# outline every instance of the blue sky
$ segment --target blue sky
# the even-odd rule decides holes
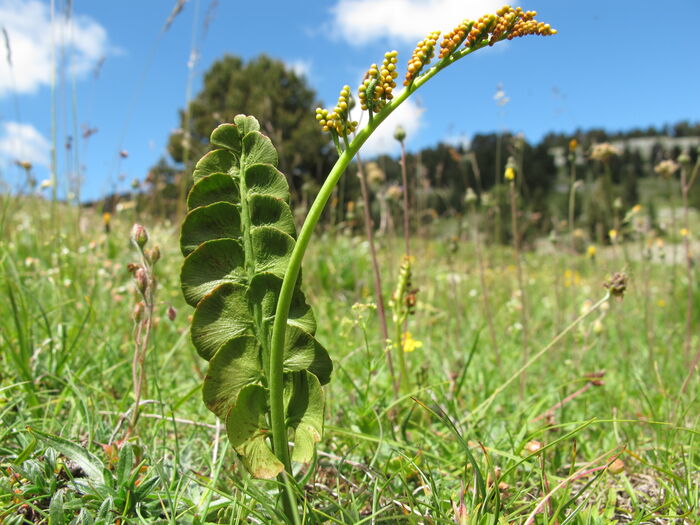
[[[59,193],[65,195],[77,165],[82,166],[82,198],[93,198],[115,189],[126,189],[133,178],[141,178],[163,153],[168,135],[178,124],[178,109],[184,106],[190,76],[193,94],[199,89],[203,72],[226,52],[249,59],[263,52],[283,61],[305,75],[323,103],[333,104],[342,85],[357,86],[363,72],[387,50],[397,49],[403,65],[415,44],[428,31],[451,28],[462,19],[494,11],[502,4],[488,0],[331,0],[244,2],[229,0],[188,0],[166,33],[162,29],[177,0],[122,1],[118,2],[74,0],[69,22],[60,13],[67,1],[56,0],[57,11],[52,20],[48,0],[0,0],[0,29],[5,29],[10,45],[12,68],[8,66],[4,38],[0,33],[0,178],[15,189],[23,178],[14,160],[32,160],[38,180],[48,178],[52,130],[52,53],[65,57],[65,66],[55,82]],[[442,141],[467,142],[475,133],[505,130],[524,133],[528,140],[536,141],[549,131],[573,132],[576,128],[600,127],[615,130],[700,119],[700,76],[697,37],[684,20],[700,20],[699,0],[671,0],[664,2],[613,0],[531,0],[521,5],[560,31],[554,38],[531,37],[501,44],[470,56],[435,78],[410,101],[370,146],[366,154],[397,151],[391,136],[397,119],[408,129],[408,147],[413,150]],[[494,98],[500,85],[508,102],[501,107]],[[64,146],[68,136],[75,136],[70,154]],[[85,127],[97,130],[86,140],[81,135]],[[193,40],[198,54],[192,62]]]

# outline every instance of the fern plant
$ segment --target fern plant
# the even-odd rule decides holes
[[[200,356],[210,362],[203,386],[203,396],[206,406],[225,422],[229,439],[250,473],[258,478],[273,478],[285,469],[284,460],[273,453],[267,440],[270,429],[268,422],[270,343],[272,323],[283,278],[295,243],[296,231],[289,205],[289,189],[285,177],[277,168],[277,153],[270,140],[259,132],[259,124],[254,117],[237,115],[233,124],[222,124],[211,134],[211,144],[217,148],[203,157],[196,166],[193,186],[187,199],[188,213],[182,227],[180,242],[185,259],[181,274],[182,291],[187,302],[195,308],[190,336]],[[282,396],[286,417],[286,425],[291,431],[294,444],[291,459],[305,463],[312,459],[315,444],[321,437],[323,421],[323,395],[321,386],[330,380],[332,364],[327,351],[314,337],[316,322],[299,286],[293,292],[282,357],[283,381]]]
[[[548,25],[534,20],[535,12],[506,6],[475,21],[465,20],[441,38],[439,32],[432,32],[419,42],[408,62],[403,90],[395,95],[398,61],[396,50],[385,53],[381,66],[371,65],[356,96],[368,119],[364,129],[349,114],[355,103],[349,86],[344,86],[334,109],[317,109],[316,118],[335,144],[339,157],[310,208],[297,237],[289,204],[289,192],[285,177],[276,169],[277,153],[270,140],[259,132],[259,123],[252,117],[237,115],[233,123],[219,126],[210,137],[215,149],[198,161],[193,174],[195,182],[187,201],[189,211],[182,227],[181,246],[185,259],[180,280],[186,300],[196,308],[191,327],[191,338],[199,354],[210,363],[203,387],[204,402],[225,422],[229,439],[248,470],[256,477],[272,478],[279,474],[287,519],[300,524],[290,460],[310,462],[323,428],[323,394],[321,386],[329,381],[333,366],[326,350],[314,337],[316,322],[300,288],[301,263],[313,231],[339,179],[366,140],[395,109],[441,70],[479,49],[507,39],[535,34],[545,36],[557,33]],[[294,442],[290,459],[288,443]]]

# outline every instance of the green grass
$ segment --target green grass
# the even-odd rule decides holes
[[[697,523],[700,518],[700,428],[698,424],[700,384],[696,374],[683,394],[679,390],[689,371],[683,359],[686,280],[684,268],[638,258],[616,259],[611,250],[600,250],[596,261],[560,250],[525,254],[526,285],[530,310],[530,355],[544,348],[579,315],[586,299],[595,302],[606,294],[602,284],[611,272],[624,269],[631,276],[627,296],[583,320],[528,368],[522,398],[516,374],[522,363],[516,274],[509,248],[487,247],[487,279],[502,359],[498,366],[490,346],[474,249],[467,240],[451,243],[446,225],[439,225],[434,234],[415,240],[414,285],[420,289],[416,314],[408,320],[411,334],[424,345],[406,356],[414,387],[408,395],[394,396],[377,324],[367,243],[361,238],[320,233],[304,262],[305,290],[318,318],[318,336],[334,357],[335,371],[327,392],[326,429],[313,470],[299,470],[308,523],[456,523],[461,514],[464,523],[523,523],[536,511],[534,523]],[[251,480],[227,445],[225,433],[202,403],[200,389],[206,363],[197,356],[188,338],[190,308],[181,299],[178,282],[177,225],[144,223],[164,254],[158,266],[157,324],[147,361],[148,386],[136,432],[122,443],[128,422],[121,419],[133,401],[131,370],[133,347],[131,311],[137,295],[125,266],[137,257],[128,240],[132,217],[113,217],[112,232],[105,235],[100,216],[83,210],[83,231],[77,229],[74,209],[60,207],[60,221],[51,221],[44,201],[4,198],[0,215],[0,286],[3,296],[0,307],[0,523],[282,523],[275,483]],[[379,239],[386,296],[393,290],[401,258],[402,239]],[[590,382],[587,374],[604,371],[603,385],[591,387],[546,417],[536,418]],[[625,468],[616,475],[605,467],[619,456]],[[629,239],[628,250],[638,253],[641,240]],[[170,304],[178,311],[174,322],[166,316]],[[693,327],[700,324],[697,308]]]

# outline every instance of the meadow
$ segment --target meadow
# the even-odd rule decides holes
[[[532,11],[505,6],[476,20],[464,20],[448,33],[430,32],[416,46],[398,83],[400,63],[396,49],[368,68],[356,92],[344,85],[334,106],[308,111],[315,95],[289,67],[264,55],[247,63],[230,55],[213,65],[167,143],[174,165],[163,159],[128,192],[83,205],[77,192],[60,200],[55,136],[50,178],[38,185],[31,161],[14,160],[27,181],[0,196],[0,523],[9,525],[271,523],[521,524],[700,523],[699,367],[700,292],[697,259],[699,152],[693,126],[683,122],[647,157],[603,140],[596,130],[532,148],[522,136],[499,133],[471,149],[445,146],[406,157],[404,128],[394,129],[402,158],[361,159],[358,153],[378,127],[426,82],[467,55],[507,40],[558,33]],[[277,107],[294,137],[275,127],[270,108]],[[250,100],[245,110],[214,109],[230,101]],[[238,93],[239,88],[258,90],[256,97]]]
[[[396,394],[387,367],[377,319],[368,242],[360,232],[320,231],[304,264],[306,296],[316,311],[319,338],[329,349],[336,369],[326,390],[325,431],[312,467],[302,467],[298,475],[304,500],[304,521],[336,523],[696,523],[698,516],[698,382],[683,358],[686,286],[683,265],[669,265],[670,247],[631,232],[616,245],[598,249],[595,257],[549,241],[523,255],[531,363],[523,370],[521,299],[513,250],[507,246],[481,245],[484,273],[482,282],[472,228],[475,216],[427,224],[413,242],[412,285],[418,289],[415,313],[408,318],[411,348],[404,347],[411,387]],[[177,249],[178,225],[139,216],[132,209],[106,219],[93,210],[81,210],[28,197],[2,198],[2,391],[0,450],[3,470],[0,497],[2,523],[269,523],[285,521],[275,502],[275,482],[254,481],[239,464],[221,425],[201,402],[201,380],[206,370],[188,338],[190,309],[181,298],[178,276],[182,258]],[[138,422],[131,433],[127,427],[133,400],[134,306],[139,296],[127,266],[138,258],[128,233],[135,219],[147,226],[151,245],[160,245],[152,337],[146,360],[147,377]],[[403,238],[395,235],[375,239],[387,297],[395,285],[403,253]],[[627,292],[580,319],[607,292],[602,283],[620,269],[628,275]],[[483,300],[486,285],[498,351],[494,350]]]

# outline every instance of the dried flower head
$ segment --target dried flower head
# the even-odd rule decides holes
[[[671,178],[675,172],[680,168],[679,164],[672,160],[664,160],[655,166],[654,171],[658,174],[665,178]]]
[[[627,284],[627,274],[620,272],[616,272],[604,283],[604,287],[610,291],[610,294],[622,300],[622,298],[626,290]]]
[[[608,161],[611,158],[620,154],[619,150],[614,146],[607,142],[605,143],[595,144],[591,150],[590,156],[592,159],[604,162]]]

